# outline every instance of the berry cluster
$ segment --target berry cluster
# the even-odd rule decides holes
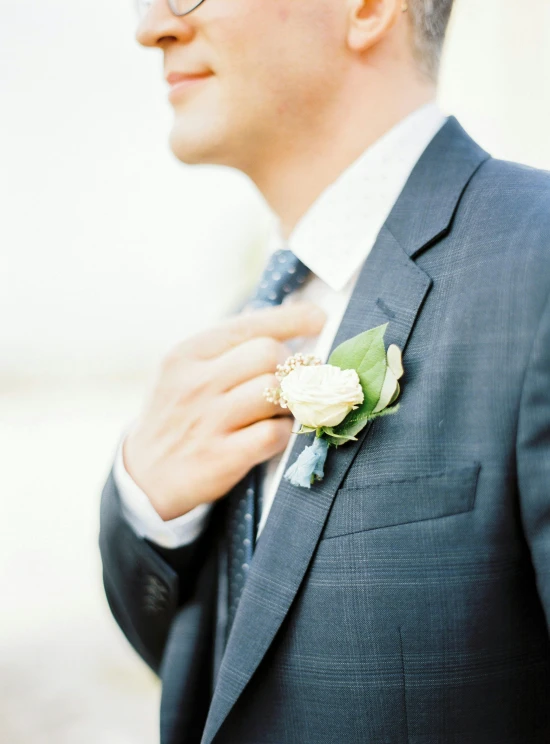
[[[277,365],[276,373],[275,374],[278,379],[281,380],[298,367],[301,366],[317,366],[322,364],[322,362],[319,358],[312,354],[305,355],[301,353],[296,353],[296,354],[288,358],[283,365]]]

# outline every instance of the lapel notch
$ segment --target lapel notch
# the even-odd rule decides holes
[[[401,195],[397,201],[386,223],[386,227],[392,232],[407,254],[413,258],[422,250],[426,250],[449,231],[456,208],[467,185],[477,170],[490,156],[470,138],[455,118],[451,116],[432,140],[413,170]]]

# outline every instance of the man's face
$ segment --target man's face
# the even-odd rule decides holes
[[[284,157],[293,151],[307,146],[308,135],[325,127],[337,105],[338,90],[345,67],[345,43],[346,3],[341,0],[207,0],[190,14],[177,18],[170,11],[166,0],[156,0],[138,29],[137,38],[140,43],[161,48],[164,54],[164,75],[172,82],[170,98],[175,114],[170,145],[178,158],[186,163],[220,163],[253,173],[258,162]],[[188,75],[202,76],[185,80]]]

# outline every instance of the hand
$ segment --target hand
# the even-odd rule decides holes
[[[125,467],[138,486],[143,490],[162,519],[167,520],[183,515],[201,503],[210,503],[222,497],[245,476],[252,467],[285,450],[293,428],[290,412],[264,400],[264,388],[279,386],[274,374],[277,364],[283,363],[290,354],[283,342],[295,337],[318,335],[325,321],[324,312],[310,303],[292,303],[286,305],[243,313],[191,338],[180,345],[164,360],[150,401],[123,447]]]

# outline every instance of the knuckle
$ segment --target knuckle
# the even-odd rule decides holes
[[[186,354],[186,344],[182,343],[175,346],[165,354],[161,361],[161,371],[168,373],[172,373],[177,370],[178,370]]]
[[[193,360],[185,359],[177,349],[164,356],[161,364],[160,375],[157,379],[157,389],[163,390],[168,399],[176,403],[183,403],[187,404],[204,396],[210,390],[212,382],[212,373],[208,364],[199,363]]]
[[[222,319],[215,327],[215,332],[225,339],[225,341],[229,348],[232,348],[242,343],[246,340],[246,335],[243,331],[243,320],[241,316]]]
[[[212,383],[212,375],[210,369],[210,365],[204,364],[195,366],[193,369],[189,369],[182,380],[182,387],[185,393],[185,399],[195,401],[200,398],[202,398],[209,393]]]
[[[281,421],[275,419],[271,419],[264,422],[262,434],[262,443],[264,448],[268,450],[273,450],[278,448],[281,444],[283,437],[283,428],[281,425]]]
[[[281,344],[271,337],[261,337],[257,339],[256,348],[256,352],[264,364],[266,368],[275,369],[281,361],[282,353]]]
[[[175,347],[165,354],[161,361],[161,370],[168,373],[173,371],[175,367],[179,364],[180,359],[180,355],[177,349]]]

